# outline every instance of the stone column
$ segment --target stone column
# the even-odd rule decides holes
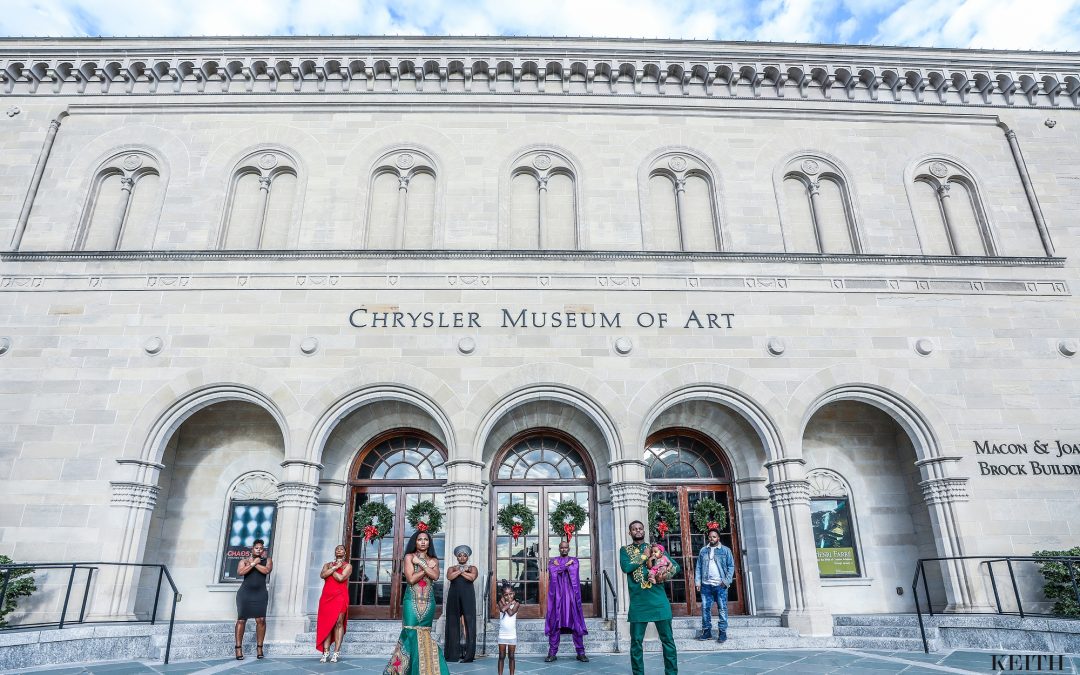
[[[628,627],[626,623],[629,601],[626,579],[619,566],[619,555],[621,548],[630,542],[628,532],[629,524],[637,519],[648,525],[648,490],[644,478],[644,463],[635,459],[610,464],[613,478],[610,488],[613,517],[614,566],[612,580],[618,600],[618,613],[617,620],[618,628],[627,636]]]
[[[684,224],[683,219],[685,186],[686,182],[685,178],[676,178],[674,183],[675,187],[675,192],[676,222],[678,231],[680,250],[686,250],[686,239],[684,231]]]
[[[37,194],[46,164],[50,155],[63,115],[51,121],[32,176],[31,182],[17,221],[10,247],[11,251],[17,251],[20,247],[27,225],[31,210]]]
[[[549,177],[545,175],[538,178],[538,249],[545,249],[545,231],[547,203],[547,194]]]
[[[103,560],[127,563],[141,563],[149,534],[149,525],[160,489],[152,480],[156,480],[157,473],[164,466],[143,461],[138,472],[140,480],[125,480],[111,481],[110,529],[117,533],[114,546],[103,555]],[[92,604],[88,615],[95,620],[129,620],[135,618],[135,605],[141,568],[135,567],[121,567],[105,565],[95,573]]]
[[[123,233],[124,225],[129,208],[134,184],[134,179],[129,176],[123,176],[120,180],[120,187],[122,194],[113,221],[113,234],[110,248],[113,250],[118,250]]]
[[[784,625],[797,629],[801,635],[832,635],[832,618],[822,601],[809,505],[810,489],[802,468],[803,460],[798,458],[785,458],[766,463],[770,476],[770,482],[767,486],[773,510],[779,549],[786,610],[782,614]]]
[[[953,255],[960,255],[961,252],[953,229],[956,219],[953,213],[950,198],[950,185],[948,183],[938,186],[937,191],[944,220],[945,229]]]
[[[963,551],[959,544],[961,538],[958,513],[960,503],[968,501],[967,478],[939,476],[919,482],[935,534],[935,547],[940,557],[963,556]],[[979,611],[989,609],[990,603],[984,588],[975,580],[979,578],[978,561],[956,561],[939,562],[947,603],[946,611]],[[923,597],[923,587],[920,582],[920,601],[924,610],[929,599]],[[937,473],[942,472],[940,465],[926,467]],[[931,583],[931,593],[935,590]]]
[[[273,545],[274,566],[271,584],[271,599],[268,618],[272,634],[283,640],[306,629],[306,614],[315,612],[317,608],[305,606],[306,583],[310,565],[311,539],[319,489],[317,482],[322,465],[304,460],[287,460],[282,463],[285,478],[279,484],[278,508]]]
[[[272,176],[262,176],[259,178],[260,194],[261,197],[257,222],[256,233],[255,248],[261,248],[268,209],[270,192],[272,184]]]
[[[822,231],[822,224],[820,212],[820,183],[817,181],[811,181],[808,185],[808,189],[813,227],[818,250],[819,253],[824,253],[824,243]]]
[[[398,250],[404,248],[407,219],[407,208],[408,204],[407,193],[410,180],[409,176],[399,176],[399,182],[398,203],[395,236],[395,246]]]
[[[1027,168],[1026,163],[1023,157],[1014,131],[1005,127],[1005,135],[1016,166],[1043,245],[1046,256],[1051,257],[1055,256],[1055,249]]]

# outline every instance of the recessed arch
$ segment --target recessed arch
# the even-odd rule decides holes
[[[725,221],[719,168],[703,153],[691,147],[673,145],[659,148],[646,157],[638,171],[638,190],[642,250],[730,251],[729,235],[723,225]]]
[[[552,144],[534,144],[520,149],[509,157],[500,170],[499,226],[497,244],[500,249],[518,248],[555,249],[571,250],[588,248],[587,228],[584,219],[581,163],[566,149]]]

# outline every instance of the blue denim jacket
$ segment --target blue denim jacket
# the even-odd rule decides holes
[[[710,574],[710,566],[708,560],[709,546],[702,547],[699,553],[696,564],[696,585],[716,581],[722,582],[726,587],[730,587],[733,580],[735,569],[733,556],[731,550],[723,544],[719,544],[714,553],[721,575],[720,579],[705,578]]]

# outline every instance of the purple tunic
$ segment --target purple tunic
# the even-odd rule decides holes
[[[573,557],[556,557],[548,561],[549,583],[547,602],[547,610],[545,624],[545,634],[549,636],[561,633],[571,633],[577,636],[588,634],[583,615],[579,575],[579,561]]]

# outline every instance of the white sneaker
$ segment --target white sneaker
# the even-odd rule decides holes
[[[338,663],[339,653],[335,651],[331,657],[330,660],[331,663]]]
[[[322,655],[320,659],[320,663],[326,663],[328,660],[330,654],[330,650],[325,650]]]

